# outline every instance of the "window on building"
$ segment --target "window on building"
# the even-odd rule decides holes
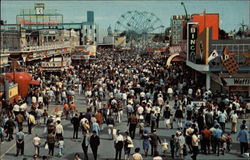
[[[92,29],[92,25],[90,25],[90,29]]]
[[[243,48],[243,52],[247,52],[246,51],[250,50],[250,46],[249,48],[248,45],[244,45]]]
[[[95,28],[95,33],[97,33],[96,29]]]
[[[241,53],[243,50],[243,45],[239,45],[239,49]]]
[[[96,43],[97,39],[95,36],[95,41]]]
[[[88,30],[86,28],[85,32],[87,33]]]

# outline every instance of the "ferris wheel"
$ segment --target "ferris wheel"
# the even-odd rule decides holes
[[[161,21],[154,13],[143,11],[144,12],[136,11],[129,11],[124,14],[122,14],[115,24],[115,33],[125,34],[128,41],[134,40],[138,41],[139,40],[144,40],[144,41],[149,38],[148,37],[147,35],[155,33],[163,33],[164,27],[161,22]]]

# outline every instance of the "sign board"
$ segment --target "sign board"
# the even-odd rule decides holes
[[[70,61],[62,61],[64,62],[58,61],[54,61],[56,62],[42,62],[41,66],[42,64],[42,67],[59,67],[66,66],[70,65]]]
[[[208,62],[208,58],[210,41],[211,31],[209,28],[205,28],[201,34],[199,35],[198,36],[196,40],[196,64],[206,64],[207,66]]]
[[[89,53],[87,54],[91,56],[96,56],[96,46],[94,45],[83,45],[81,46],[76,46],[75,48],[77,52]]]
[[[9,99],[13,97],[18,95],[18,86],[16,86],[14,87],[9,89],[8,91],[8,95]]]
[[[250,78],[224,78],[224,79],[227,84],[225,85],[230,86],[250,86]]]
[[[188,52],[187,60],[191,61],[191,62],[195,63],[196,50],[196,46],[197,32],[198,32],[197,29],[197,23],[195,23],[191,22],[187,24],[187,54]]]
[[[83,60],[91,58],[90,57],[90,55],[72,55],[72,60]]]
[[[48,53],[50,54],[48,55],[54,55],[54,50],[50,50]]]
[[[18,30],[18,28],[16,27],[8,27],[8,30]]]
[[[182,47],[180,46],[172,46],[169,48],[170,54],[172,54],[179,53],[183,51]]]
[[[0,62],[2,62],[0,64],[3,65],[8,64],[8,56],[3,56],[3,53],[0,58]],[[7,55],[8,55],[8,54],[7,53]]]
[[[48,71],[55,72],[62,71],[65,69],[60,67],[55,68],[49,67],[45,67],[40,70],[44,71]]]
[[[204,101],[191,101],[191,105],[193,106],[196,105],[196,107],[200,107],[203,106],[201,105],[206,106],[206,102]]]

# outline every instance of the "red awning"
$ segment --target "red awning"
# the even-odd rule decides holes
[[[29,84],[36,85],[40,85],[40,81],[32,80],[31,80]]]
[[[178,57],[174,57],[171,62],[184,62],[184,59],[182,57],[176,56]]]

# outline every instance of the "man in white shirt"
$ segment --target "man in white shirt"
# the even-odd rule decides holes
[[[144,108],[140,105],[138,105],[137,112],[139,115],[142,115],[144,111]]]
[[[191,88],[189,88],[188,91],[188,95],[191,99],[193,94],[193,89]]]
[[[56,136],[58,140],[62,137],[63,137],[64,129],[63,131],[63,126],[62,126],[60,121],[57,121],[56,130]]]
[[[20,106],[17,104],[16,103],[13,107],[13,111],[15,115],[15,116],[19,113],[20,109]]]
[[[36,96],[32,96],[32,103],[36,104],[37,103],[37,99]]]
[[[231,116],[231,120],[232,124],[231,131],[232,133],[236,133],[237,131],[237,124],[238,116],[236,112],[234,111],[232,115]]]
[[[37,133],[33,139],[33,144],[35,148],[35,155],[38,156],[39,156],[39,147],[41,143],[41,139],[39,137]]]
[[[127,93],[125,92],[122,94],[123,106],[126,106],[127,104]]]
[[[145,92],[143,90],[140,94],[140,102],[142,102],[142,101],[145,97]]]
[[[157,102],[160,107],[162,107],[164,105],[164,101],[162,95],[160,95],[159,97],[158,95]]]
[[[169,96],[169,100],[172,100],[173,92],[173,90],[170,86],[167,90],[168,96]]]
[[[117,130],[117,134],[113,136],[116,138],[114,138],[115,142],[116,157],[114,158],[117,160],[119,155],[119,160],[121,160],[121,156],[124,140],[123,135],[119,132],[121,131]]]

